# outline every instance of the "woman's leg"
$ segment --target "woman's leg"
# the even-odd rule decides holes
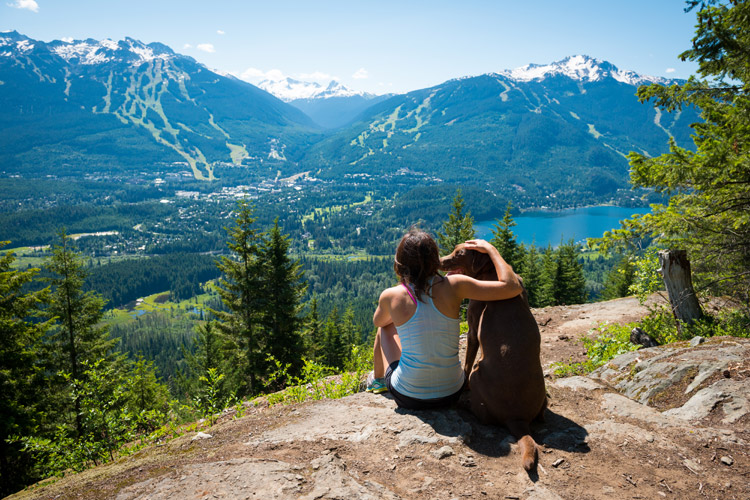
[[[392,323],[385,327],[379,328],[376,335],[373,351],[373,356],[374,374],[375,378],[383,378],[387,367],[395,361],[400,359],[401,355],[401,345],[396,328]]]

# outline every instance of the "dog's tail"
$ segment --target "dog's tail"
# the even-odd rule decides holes
[[[531,435],[530,427],[528,422],[519,420],[515,420],[507,423],[508,428],[517,440],[519,445],[522,457],[522,465],[526,471],[530,471],[534,470],[537,464],[538,456],[537,446]]]

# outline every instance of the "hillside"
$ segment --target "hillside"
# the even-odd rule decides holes
[[[234,420],[229,412],[201,438],[192,433],[164,445],[149,448],[111,464],[67,477],[42,488],[19,493],[10,498],[119,498],[418,498],[431,499],[474,498],[560,499],[651,498],[747,498],[750,492],[746,478],[750,473],[750,398],[747,381],[750,371],[750,340],[717,337],[695,347],[685,343],[626,353],[587,377],[546,380],[551,400],[545,423],[534,427],[534,437],[541,446],[538,474],[527,475],[521,468],[516,444],[503,428],[481,425],[463,407],[439,412],[401,412],[387,395],[357,394],[337,401],[326,400],[290,406],[251,405],[245,416]],[[648,312],[633,297],[602,303],[534,310],[542,329],[542,356],[545,367],[582,349],[576,339],[599,321],[626,322],[639,318]]]
[[[158,43],[146,44],[130,38],[117,42],[111,40],[55,41],[46,44],[12,31],[0,33],[0,152],[0,161],[5,171],[28,175],[97,173],[170,166],[173,171],[189,167],[196,179],[213,179],[214,164],[221,163],[239,166],[248,161],[259,164],[266,160],[278,163],[299,158],[306,147],[319,135],[318,128],[304,113],[250,84],[215,73],[189,57],[177,54],[168,47]]]
[[[434,176],[444,181],[486,186],[499,196],[534,199],[549,197],[564,197],[573,193],[589,199],[599,199],[627,186],[628,163],[625,154],[634,150],[654,156],[665,152],[670,135],[681,145],[689,146],[690,123],[699,119],[693,109],[669,115],[637,100],[635,93],[638,85],[651,83],[672,84],[669,80],[647,77],[620,70],[609,63],[582,56],[576,56],[545,66],[529,66],[516,70],[451,80],[437,86],[393,97],[368,109],[357,122],[315,145],[306,160],[324,166],[321,175],[333,177],[404,173]]]
[[[35,178],[48,176],[153,173],[190,171],[197,180],[214,180],[219,166],[227,177],[292,175],[312,171],[321,179],[337,182],[391,183],[394,175],[422,185],[442,182],[478,186],[502,200],[513,199],[518,206],[545,206],[545,200],[555,199],[555,206],[610,202],[618,190],[628,188],[628,151],[640,151],[652,156],[665,152],[670,136],[680,145],[689,146],[690,124],[699,120],[692,108],[670,114],[636,100],[637,86],[653,82],[668,85],[676,81],[639,75],[586,56],[574,56],[557,62],[447,81],[434,87],[394,96],[376,96],[349,89],[333,81],[328,87],[293,81],[262,82],[263,87],[284,100],[234,77],[219,74],[159,43],[145,44],[135,39],[40,42],[13,31],[0,33],[0,161],[6,174]]]

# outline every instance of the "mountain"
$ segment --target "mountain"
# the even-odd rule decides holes
[[[282,100],[296,107],[312,118],[318,124],[329,129],[338,128],[348,124],[369,107],[392,96],[390,95],[379,95],[353,90],[336,81],[331,81],[326,87],[315,82],[305,82],[289,78],[279,80],[264,80],[257,85]]]
[[[444,181],[488,186],[495,193],[514,199],[566,198],[571,194],[600,200],[627,186],[628,170],[627,153],[633,150],[655,156],[665,151],[670,135],[682,146],[691,145],[689,124],[699,120],[692,108],[670,114],[638,101],[635,94],[638,85],[651,82],[670,84],[671,80],[643,76],[620,70],[610,63],[583,56],[575,56],[547,65],[528,65],[515,70],[456,79],[433,87],[395,96],[368,109],[356,123],[343,129],[313,147],[307,157],[307,162],[320,165],[323,176],[340,177],[350,175],[379,177],[401,173],[436,177]]]
[[[157,43],[146,44],[130,38],[116,42],[111,40],[89,40],[41,42],[11,31],[0,33],[0,159],[5,171],[66,173],[85,172],[97,169],[114,171],[163,163],[190,167],[196,179],[212,179],[215,162],[240,165],[244,162],[296,160],[319,135],[319,128],[302,112],[252,85],[211,71],[191,58],[175,53],[167,46]]]

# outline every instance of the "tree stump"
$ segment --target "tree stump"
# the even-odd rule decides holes
[[[702,310],[694,290],[691,277],[690,264],[685,250],[665,250],[659,252],[660,271],[662,275],[674,315],[679,327],[682,323],[691,324],[703,316]]]

